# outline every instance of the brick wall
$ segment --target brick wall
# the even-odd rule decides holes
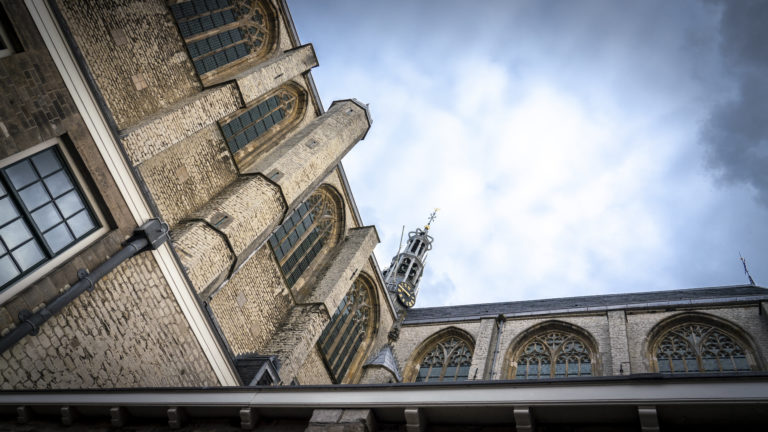
[[[332,381],[325,366],[317,347],[315,349],[311,350],[296,376],[300,385],[313,385],[332,384]]]
[[[3,378],[0,386],[4,389],[31,389],[186,386],[211,386],[219,383],[175,300],[151,254],[144,253],[124,263],[99,282],[93,292],[86,292],[41,327],[40,335],[28,336],[0,357],[0,374]]]
[[[210,301],[210,305],[227,341],[235,354],[254,352],[266,354],[275,354],[264,349],[271,339],[280,337],[275,331],[281,323],[294,303],[284,282],[279,268],[269,247],[265,245],[256,252],[213,297]]]
[[[124,129],[139,122],[146,117],[200,91],[202,87],[190,60],[173,18],[163,0],[59,0],[57,3],[80,50],[119,128]]]

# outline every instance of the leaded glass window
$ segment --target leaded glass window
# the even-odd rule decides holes
[[[656,345],[655,354],[659,372],[668,373],[751,371],[745,348],[724,331],[706,324],[694,323],[679,326],[667,332]]]
[[[362,278],[358,278],[335,312],[331,320],[320,337],[318,344],[328,366],[336,382],[340,384],[346,375],[352,362],[365,339],[366,333],[372,326],[372,318],[371,289]]]
[[[49,259],[57,255],[98,228],[97,221],[58,148],[54,146],[0,169],[0,287],[5,288]]]
[[[260,1],[248,0],[192,0],[171,5],[170,10],[176,21],[198,75],[203,75],[216,69],[236,61],[252,53],[262,53],[268,44],[267,40],[270,34],[270,25],[264,5]]]
[[[519,351],[516,360],[516,368],[515,379],[562,378],[592,375],[592,354],[584,341],[572,334],[558,331],[549,331],[536,336],[524,343],[523,348]]]
[[[426,354],[420,365],[418,374],[416,378],[416,382],[444,381],[458,381],[467,380],[472,358],[472,350],[467,342],[461,339],[452,336],[437,343],[433,349]]]
[[[221,126],[223,135],[231,152],[234,153],[244,147],[249,143],[264,135],[277,124],[293,115],[297,107],[296,94],[287,90],[282,90],[277,94],[252,107]]]
[[[289,287],[293,286],[312,262],[321,252],[323,248],[335,244],[341,225],[341,205],[326,189],[321,188],[300,205],[273,234],[269,239],[269,243],[280,265],[283,274]]]

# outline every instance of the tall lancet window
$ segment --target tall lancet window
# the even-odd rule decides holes
[[[749,359],[750,353],[744,344],[738,341],[724,330],[702,323],[687,323],[673,328],[665,333],[656,343],[653,350],[659,372],[668,373],[748,371],[752,370]]]
[[[372,301],[373,291],[369,283],[362,277],[358,277],[352,287],[335,312],[330,322],[326,327],[319,339],[318,345],[329,369],[336,383],[341,383],[347,374],[351,365],[359,352],[364,341],[371,335],[373,327],[373,308]]]
[[[576,335],[560,331],[546,331],[535,336],[524,342],[518,351],[512,364],[516,367],[514,377],[518,379],[561,378],[593,375],[593,352],[586,341]]]
[[[451,336],[436,343],[434,347],[426,354],[421,362],[415,381],[420,382],[449,381],[459,381],[468,379],[469,371],[471,365],[472,355],[472,348],[468,342],[454,336]]]
[[[330,187],[321,187],[294,211],[269,239],[269,244],[274,252],[289,287],[294,286],[301,276],[317,257],[323,254],[331,247],[337,243],[342,229],[342,217],[343,211],[341,200]]]

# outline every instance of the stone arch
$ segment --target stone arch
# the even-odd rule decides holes
[[[328,257],[330,252],[340,241],[345,231],[345,221],[344,202],[340,193],[332,185],[322,184],[311,195],[290,214],[286,217],[283,223],[277,228],[268,241],[283,275],[287,286],[292,289],[295,285],[300,288],[304,283]]]
[[[468,379],[468,375],[475,349],[475,340],[469,333],[464,330],[454,327],[449,327],[435,333],[424,340],[414,352],[407,362],[403,375],[403,382],[428,381],[448,381]]]
[[[656,324],[649,332],[644,342],[644,352],[650,364],[651,371],[666,373],[706,372],[718,373],[723,372],[762,370],[762,363],[750,334],[736,324],[710,314],[698,312],[684,312],[667,318]]]
[[[558,320],[550,320],[535,325],[522,332],[509,344],[505,355],[501,376],[507,379],[566,378],[568,377],[600,375],[601,369],[598,345],[594,337],[586,330],[578,326]]]
[[[335,383],[354,383],[358,382],[362,374],[363,363],[370,353],[378,330],[379,312],[379,303],[374,280],[367,273],[361,272],[355,280],[318,340],[317,345],[327,369]]]
[[[223,137],[238,166],[246,167],[273,148],[285,135],[299,124],[306,114],[308,103],[308,94],[302,87],[294,82],[289,82],[273,90],[244,108],[223,118],[219,123]]]

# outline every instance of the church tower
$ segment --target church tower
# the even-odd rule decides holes
[[[435,220],[437,209],[430,215],[428,222],[423,229],[418,228],[414,231],[409,232],[406,247],[394,256],[388,269],[384,271],[384,278],[389,294],[397,305],[405,309],[409,309],[414,306],[418,292],[420,279],[423,273],[427,253],[432,247],[433,238],[429,234],[430,224]]]

